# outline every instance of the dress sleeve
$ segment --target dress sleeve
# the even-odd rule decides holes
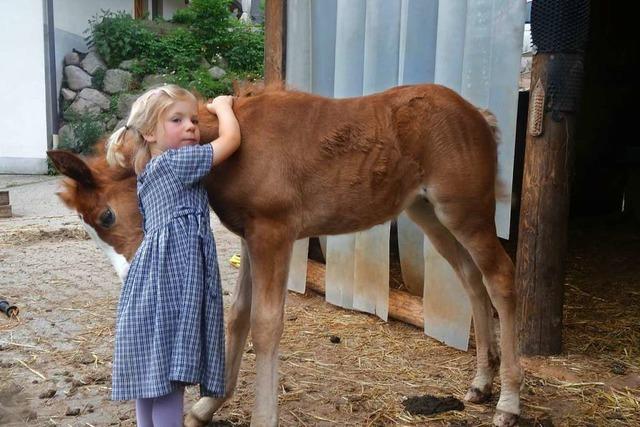
[[[181,182],[186,185],[191,185],[196,183],[210,172],[212,166],[213,154],[213,148],[210,143],[201,146],[199,145],[183,147],[183,148],[167,151],[167,162],[170,168]]]

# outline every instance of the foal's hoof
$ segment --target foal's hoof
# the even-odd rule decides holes
[[[482,390],[476,387],[470,387],[465,396],[464,399],[469,402],[477,404],[486,403],[491,399],[492,395],[491,389],[490,387],[486,387]]]
[[[184,427],[203,427],[207,425],[209,421],[204,421],[195,416],[192,412],[188,412],[184,420]]]
[[[518,425],[519,416],[515,414],[510,413],[499,410],[496,410],[495,414],[493,418],[493,427],[512,427]]]

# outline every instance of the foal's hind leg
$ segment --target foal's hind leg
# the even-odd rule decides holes
[[[252,293],[251,284],[251,265],[246,244],[243,239],[242,243],[241,262],[239,274],[233,294],[233,301],[228,316],[227,322],[225,368],[225,394],[224,398],[203,397],[192,407],[185,420],[185,427],[199,427],[208,424],[216,410],[220,408],[225,401],[231,398],[235,389],[242,357],[250,324],[251,300]]]
[[[472,306],[477,359],[476,374],[464,399],[476,403],[486,402],[491,396],[493,380],[499,365],[499,356],[493,324],[492,308],[490,300],[482,280],[482,275],[465,249],[457,242],[453,236],[440,222],[434,212],[433,206],[423,199],[417,199],[406,211],[408,215],[426,234],[438,252],[445,258],[455,271],[469,296]]]
[[[516,346],[515,318],[516,298],[514,283],[514,265],[502,247],[496,235],[493,204],[494,200],[486,199],[467,199],[463,201],[434,202],[436,215],[468,252],[482,273],[483,281],[493,304],[498,312],[500,320],[500,338],[501,360],[500,368],[501,392],[493,425],[502,426],[511,426],[516,424],[520,412],[519,401],[519,394],[522,377]]]

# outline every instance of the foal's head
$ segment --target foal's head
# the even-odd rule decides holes
[[[65,175],[59,195],[65,205],[77,212],[90,235],[107,255],[121,278],[125,277],[129,263],[142,239],[142,220],[137,203],[136,186],[136,177],[132,168],[109,167],[106,161],[102,143],[96,146],[97,153],[94,157],[84,158],[70,152],[59,150],[51,150],[47,153],[59,172]]]

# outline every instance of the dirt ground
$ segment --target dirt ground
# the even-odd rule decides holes
[[[0,295],[20,308],[19,319],[9,319],[0,314],[0,426],[127,426],[136,425],[133,404],[109,401],[115,311],[120,287],[119,280],[107,260],[87,238],[77,218],[65,211],[55,216],[48,212],[0,221]],[[489,425],[495,401],[486,405],[465,404],[465,410],[427,417],[408,414],[401,403],[406,397],[427,394],[462,398],[474,372],[473,342],[469,353],[453,350],[427,337],[419,329],[394,321],[386,323],[374,317],[332,307],[316,294],[289,294],[280,360],[281,389],[279,397],[281,426],[445,425],[460,426]],[[612,426],[640,425],[640,230],[628,224],[592,221],[572,225],[566,288],[565,315],[565,352],[557,357],[525,359],[526,381],[523,390],[523,425]],[[253,401],[254,355],[249,342],[245,351],[236,396],[219,412],[216,425],[248,425]],[[237,272],[227,261],[239,249],[238,239],[219,226],[215,227],[227,305]],[[187,389],[186,408],[197,400],[197,388]]]

